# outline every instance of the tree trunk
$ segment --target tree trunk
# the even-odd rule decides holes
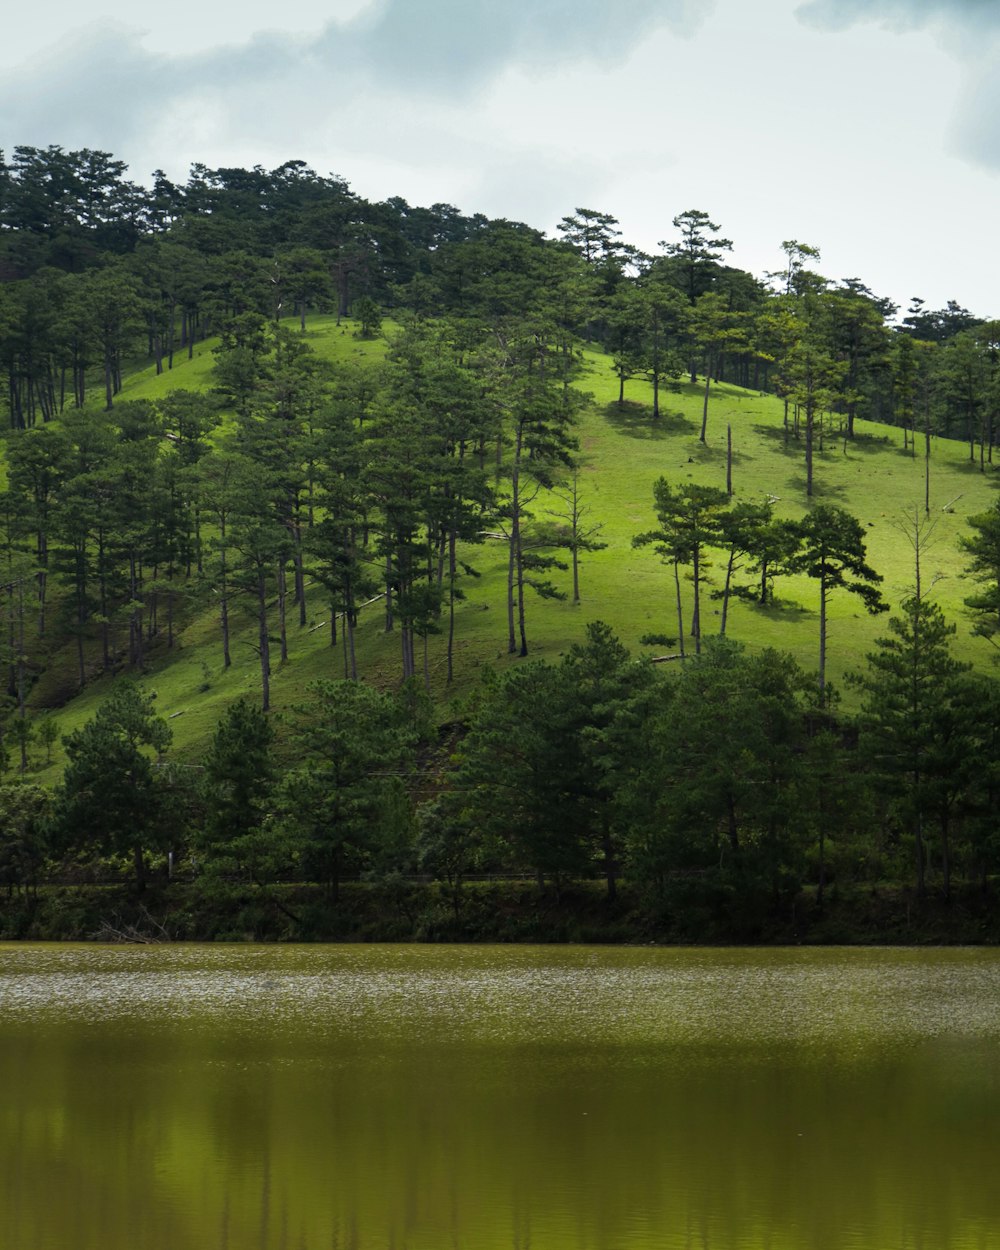
[[[819,867],[816,900],[818,910],[822,911],[824,903],[825,877],[825,830],[822,809],[819,814]]]
[[[517,601],[518,615],[522,633],[522,655],[528,654],[524,638],[523,611],[523,570],[521,558],[520,475],[523,429],[519,422],[513,452],[511,487],[511,509],[507,588],[508,626],[508,653],[513,654],[517,649],[515,622],[515,597]]]
[[[941,812],[941,833],[943,892],[945,901],[950,904],[951,898],[951,859],[950,836],[950,822],[947,808]]]
[[[355,646],[355,636],[353,616],[352,610],[348,609],[344,616],[344,632],[347,638],[349,658],[349,666],[350,678],[356,682],[358,675]]]
[[[299,628],[304,628],[307,623],[307,609],[305,587],[305,577],[300,535],[297,532],[294,559],[294,579],[295,595],[299,609]]]
[[[827,595],[827,587],[825,578],[820,578],[820,635],[819,658],[819,679],[820,707],[825,706],[825,674],[827,627],[827,611],[826,607]]]
[[[228,669],[231,665],[228,608],[228,597],[227,574],[225,551],[220,552],[221,560],[220,585],[220,620],[223,646],[224,668]]]
[[[86,549],[84,544],[82,550],[78,547],[75,553],[77,568],[76,580],[77,634],[77,652],[79,689],[83,689],[85,684],[84,626],[86,619],[86,575],[85,571]]]
[[[703,444],[707,444],[707,426],[709,402],[711,378],[711,356],[706,362],[706,370],[705,383],[703,397],[703,411],[701,428],[699,439]]]
[[[931,444],[930,409],[928,403],[925,430],[925,514],[928,517],[930,513],[930,478]]]
[[[517,585],[518,621],[520,640],[520,648],[519,653],[521,657],[525,657],[529,654],[526,636],[524,579],[523,562],[523,556],[519,541],[517,549],[517,574],[516,581]]]
[[[617,897],[617,863],[612,836],[606,822],[602,832],[602,847],[603,851],[607,898],[609,902],[614,902]]]
[[[720,628],[720,636],[725,636],[728,616],[728,610],[731,594],[731,584],[735,561],[735,547],[731,547],[727,567],[723,593]]]
[[[734,853],[738,853],[740,849],[738,823],[737,819],[736,806],[732,795],[727,795],[727,816],[728,834],[731,847]]]
[[[280,652],[280,663],[287,664],[288,656],[286,606],[287,593],[286,584],[286,572],[284,560],[278,564],[277,576]]]
[[[700,624],[700,545],[696,542],[693,547],[693,595],[694,601],[692,619],[692,635],[695,640],[695,647],[696,655],[700,653],[700,637],[701,633]]]
[[[726,474],[727,494],[731,499],[733,494],[732,477],[732,454],[733,450],[732,443],[732,431],[731,422],[727,426],[727,470]]]
[[[136,879],[136,887],[139,892],[145,891],[146,885],[146,867],[143,849],[140,843],[136,842],[133,846],[133,861]]]
[[[266,571],[261,563],[257,571],[258,626],[259,652],[262,686],[262,711],[269,711],[270,678],[269,645],[266,594]]]
[[[39,565],[39,570],[37,574],[38,630],[40,636],[44,636],[46,625],[47,566],[48,560],[47,537],[44,531],[40,531],[37,536],[36,548]]]
[[[449,618],[447,652],[447,671],[446,684],[450,685],[453,681],[453,663],[455,628],[455,583],[457,567],[456,536],[454,528],[449,531],[448,546],[449,600]]]
[[[131,551],[129,555],[129,586],[132,605],[129,621],[129,641],[130,661],[132,666],[141,670],[144,663],[142,621],[142,610],[139,604],[139,577],[135,552]]]
[[[676,599],[676,605],[678,625],[678,635],[681,659],[685,659],[685,650],[683,616],[682,605],[680,575],[680,564],[679,559],[675,557],[673,562],[674,566]]]

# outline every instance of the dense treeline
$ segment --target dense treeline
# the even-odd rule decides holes
[[[169,370],[175,354],[247,313],[304,320],[309,309],[366,312],[370,303],[490,324],[523,317],[545,297],[548,318],[611,352],[624,394],[628,379],[642,375],[654,385],[654,417],[660,384],[686,372],[777,392],[787,398],[791,423],[821,438],[824,422],[850,437],[859,415],[902,427],[907,444],[926,431],[968,440],[971,454],[990,462],[995,435],[1000,329],[954,303],[932,311],[918,297],[893,329],[897,308],[855,278],[833,283],[818,273],[819,249],[793,240],[783,242],[786,267],[761,279],[724,263],[732,244],[703,210],[685,210],[672,219],[676,238],[652,256],[622,242],[613,216],[582,208],[565,218],[555,241],[520,223],[464,215],[449,204],[417,209],[398,197],[375,205],[354,194],[341,178],[320,176],[297,160],[273,170],[193,167],[184,186],[156,172],[148,189],[127,180],[125,165],[104,152],[17,147],[9,161],[0,157],[0,341],[10,422],[21,429],[84,402],[88,378],[100,378],[109,407],[120,386],[123,361],[140,352]]]
[[[261,700],[232,705],[198,769],[171,765],[169,727],[124,675],[92,722],[66,739],[67,770],[55,795],[23,783],[4,785],[0,874],[10,890],[31,893],[43,877],[131,862],[137,886],[169,859],[209,892],[300,879],[323,883],[333,898],[343,877],[363,873],[385,884],[425,872],[445,883],[456,924],[470,873],[532,873],[558,890],[568,879],[601,875],[612,899],[623,876],[657,909],[762,915],[787,907],[809,881],[820,905],[832,883],[912,879],[918,893],[995,873],[996,683],[968,673],[948,655],[948,627],[920,586],[921,517],[912,518],[918,586],[856,680],[864,713],[844,717],[825,677],[827,597],[849,592],[871,613],[885,610],[859,523],[841,508],[815,504],[798,523],[776,517],[771,499],[734,501],[730,490],[659,480],[651,503],[657,527],[633,537],[659,554],[676,584],[677,628],[663,666],[633,660],[602,625],[554,667],[529,663],[488,680],[474,706],[439,739],[427,704],[429,637],[444,634],[447,683],[454,675],[458,604],[474,581],[477,545],[500,542],[506,554],[506,650],[528,657],[533,596],[563,596],[552,570],[572,568],[573,598],[580,598],[581,556],[604,545],[576,471],[581,343],[604,349],[624,407],[631,379],[651,383],[654,424],[664,391],[682,377],[703,383],[700,441],[708,439],[713,381],[727,380],[784,398],[783,440],[801,451],[807,503],[812,501],[818,452],[867,417],[899,426],[905,451],[930,459],[932,435],[964,439],[979,470],[991,466],[1000,388],[1000,323],[983,323],[955,304],[933,312],[916,300],[904,318],[856,279],[834,284],[818,274],[816,248],[788,240],[785,270],[761,280],[724,263],[732,245],[702,210],[681,211],[655,257],[622,243],[614,217],[579,208],[552,241],[523,224],[464,216],[449,205],[372,204],[297,161],[273,171],[194,167],[184,186],[157,173],[150,188],[136,186],[109,153],[19,147],[0,167],[0,358],[9,428],[0,515],[2,639],[7,701],[0,765],[25,773],[33,734],[51,750],[55,722],[28,715],[33,682],[45,672],[53,705],[101,674],[143,673],[153,656],[173,648],[177,622],[212,603],[219,656],[228,668],[235,614],[253,619]],[[780,653],[747,654],[724,636],[732,597],[768,603],[777,577],[813,577],[819,602],[818,681]],[[307,624],[307,594],[323,596],[342,680],[321,682],[278,734],[270,714],[270,675]],[[347,316],[370,338],[390,311],[398,327],[381,363],[327,364],[301,334],[315,311]],[[967,601],[984,638],[1000,631],[1000,516],[996,507],[973,519],[967,558],[981,588]],[[211,391],[170,390],[157,402],[121,399],[123,376],[139,360],[164,373],[210,335],[215,343]],[[401,696],[359,683],[354,631],[366,606],[398,640]],[[720,600],[720,637],[706,638],[703,598]],[[710,552],[723,579],[710,590],[704,572]]]
[[[986,898],[1000,859],[997,812],[1000,682],[971,674],[948,654],[951,629],[929,599],[911,597],[854,679],[863,692],[863,711],[852,719],[818,703],[814,679],[778,651],[751,654],[724,637],[707,641],[699,655],[669,671],[631,655],[600,622],[554,666],[534,662],[489,675],[463,721],[435,729],[429,704],[412,681],[395,695],[349,680],[317,682],[279,742],[271,719],[247,699],[230,706],[199,769],[171,766],[169,724],[155,714],[155,702],[128,678],[120,679],[92,721],[69,737],[66,776],[54,794],[20,781],[2,787],[2,882],[23,901],[18,914],[28,926],[40,881],[54,872],[84,880],[129,860],[135,886],[144,888],[151,868],[162,882],[167,866],[209,906],[253,894],[285,912],[293,936],[306,921],[282,900],[289,881],[319,882],[331,907],[345,878],[362,877],[391,897],[404,898],[409,880],[423,873],[441,884],[434,932],[461,934],[470,877],[529,873],[555,895],[576,880],[600,876],[611,904],[623,879],[652,922],[694,938],[700,932],[752,935],[774,919],[791,915],[807,888],[820,911],[831,893],[908,881],[916,900],[977,888]]]

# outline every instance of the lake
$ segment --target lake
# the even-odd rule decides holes
[[[589,947],[227,946],[124,947],[3,944],[0,952],[0,1245],[11,1250],[645,1250],[844,1250],[989,1250],[1000,1245],[1000,953],[986,949],[653,949]]]

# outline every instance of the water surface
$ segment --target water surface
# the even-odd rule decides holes
[[[346,946],[179,946],[141,948],[1,945],[0,961],[0,1246],[26,1250],[557,1250],[657,1250],[767,1247],[771,1250],[1000,1250],[1000,955],[988,950],[681,950],[618,948]]]

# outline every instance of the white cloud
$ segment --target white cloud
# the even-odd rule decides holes
[[[937,90],[933,95],[950,114],[950,146],[960,155],[991,168],[1000,169],[1000,76],[997,66],[1000,55],[1000,2],[996,0],[809,0],[797,10],[802,20],[821,29],[844,30],[861,23],[877,23],[902,35],[919,30],[929,30],[963,67],[964,86],[951,100],[943,99]]]
[[[332,23],[348,24],[372,8],[377,0],[301,0],[278,11],[272,0],[241,0],[238,6],[205,4],[205,0],[173,0],[167,5],[145,5],[140,11],[132,0],[103,0],[98,8],[64,0],[31,0],[30,4],[10,5],[4,15],[3,38],[0,42],[0,68],[29,67],[38,57],[46,57],[56,43],[76,41],[79,31],[102,23],[132,32],[145,52],[178,57],[215,47],[242,44],[257,31],[279,28],[286,33],[315,34]]]
[[[106,16],[71,32],[9,68],[0,84],[0,145],[103,146],[132,159],[149,134],[164,134],[163,117],[192,117],[200,106],[209,109],[196,128],[199,133],[259,135],[294,110],[300,130],[316,130],[316,110],[334,110],[347,99],[396,99],[406,110],[414,107],[414,96],[457,100],[480,94],[511,64],[530,64],[544,72],[555,65],[583,59],[597,66],[618,62],[651,30],[664,25],[689,33],[712,8],[699,0],[632,0],[625,13],[601,0],[372,0],[341,0],[338,20],[320,22],[315,0],[298,11],[294,25],[280,31],[253,28],[255,16],[264,16],[262,0],[245,7],[224,46],[215,44],[222,28],[183,22],[192,0],[169,12],[201,41],[184,46],[183,53],[157,50],[165,30],[158,24],[154,33],[122,20],[121,0],[112,0]],[[19,40],[7,37],[8,56]]]
[[[896,29],[912,29],[934,22],[942,22],[947,26],[960,25],[985,30],[1000,30],[1000,9],[995,0],[808,0],[800,6],[799,13],[807,21],[839,30],[860,21],[878,22]]]
[[[981,312],[1000,311],[999,265],[982,243],[983,228],[995,215],[996,180],[961,157],[1000,161],[993,148],[996,86],[985,57],[974,65],[945,13],[959,10],[968,33],[976,5],[905,0],[812,0],[809,24],[796,19],[797,0],[634,0],[623,23],[620,6],[567,0],[367,0],[341,0],[341,9],[304,2],[279,33],[253,30],[276,10],[253,0],[225,47],[213,46],[217,30],[179,55],[155,30],[147,35],[108,17],[0,77],[0,143],[103,148],[126,160],[139,180],[157,166],[182,179],[190,163],[276,167],[290,158],[304,159],[321,173],[338,173],[369,199],[400,195],[414,203],[449,201],[465,211],[522,219],[549,230],[578,204],[617,214],[628,239],[650,250],[671,233],[670,219],[685,208],[704,208],[736,242],[733,261],[757,273],[779,266],[781,239],[797,237],[823,248],[822,269],[836,279],[854,275],[901,302],[918,293],[937,306],[954,297]],[[896,33],[901,13],[912,19],[907,34]]]

